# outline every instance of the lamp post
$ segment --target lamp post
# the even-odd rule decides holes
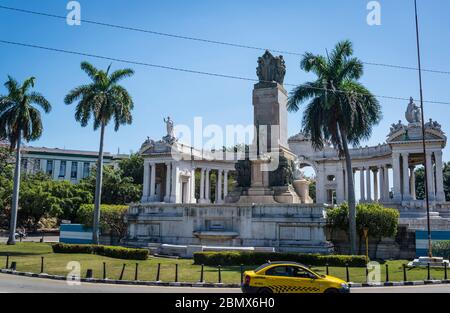
[[[431,259],[432,255],[432,244],[431,235],[430,214],[430,210],[429,191],[430,187],[427,179],[427,174],[430,169],[427,168],[426,155],[425,129],[424,108],[423,98],[422,77],[420,46],[419,25],[417,7],[417,0],[414,0],[415,12],[416,36],[417,45],[418,67],[419,78],[420,94],[420,101],[421,111],[422,141],[424,160],[425,193],[425,197],[427,213],[427,220],[428,242],[428,255]]]

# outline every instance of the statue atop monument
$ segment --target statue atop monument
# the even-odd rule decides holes
[[[285,62],[282,56],[274,57],[267,49],[263,56],[258,59],[257,75],[259,79],[260,83],[265,83],[276,82],[283,85],[286,72],[286,67]]]
[[[421,117],[421,111],[420,107],[415,104],[413,99],[411,96],[410,101],[410,102],[408,105],[407,110],[405,114],[406,120],[411,124],[418,124],[422,122]]]
[[[163,137],[163,140],[168,143],[171,144],[172,144],[178,140],[175,138],[174,129],[174,125],[173,120],[169,117],[166,118],[164,118],[164,121],[166,125],[167,135]]]

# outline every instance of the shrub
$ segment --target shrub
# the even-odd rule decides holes
[[[364,229],[368,229],[368,234],[370,238],[380,239],[384,237],[394,237],[397,232],[399,213],[397,210],[383,207],[383,206],[377,203],[371,203],[369,204],[358,204],[356,208],[356,225],[357,231],[361,237]],[[348,204],[342,204],[341,206],[327,210],[327,223],[332,230],[339,229],[348,232]]]
[[[53,252],[56,253],[86,254],[95,254],[113,258],[132,260],[145,260],[148,258],[149,252],[147,249],[133,249],[129,248],[112,246],[92,245],[82,245],[66,244],[59,243],[52,245]]]
[[[450,258],[450,242],[449,240],[445,241],[444,240],[440,241],[434,241],[432,244],[432,251],[434,256],[446,258]]]
[[[249,252],[233,252],[200,252],[194,253],[194,264],[199,265],[203,264],[210,266],[237,266],[241,264],[246,265],[260,265],[270,261],[288,261],[301,263],[308,266],[325,266],[325,265],[341,267],[347,264],[352,267],[366,267],[366,261],[365,256],[328,255],[310,254],[286,253]]]
[[[94,252],[93,247],[92,245],[70,244],[57,243],[52,245],[53,252],[56,253],[77,254],[91,254]]]
[[[96,254],[108,257],[121,259],[138,260],[145,260],[148,258],[149,252],[147,249],[134,249],[121,247],[109,246],[94,246],[95,255]]]

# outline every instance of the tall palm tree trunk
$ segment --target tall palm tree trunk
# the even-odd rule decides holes
[[[340,129],[341,137],[341,141],[342,141],[345,158],[346,166],[348,195],[349,217],[349,225],[350,247],[351,255],[355,255],[357,250],[356,235],[356,203],[355,196],[354,181],[352,164],[349,150],[348,145],[346,133]]]
[[[105,125],[106,124],[102,123],[101,128],[100,145],[97,166],[97,176],[96,180],[95,201],[94,208],[93,231],[93,244],[99,244],[99,229],[100,219],[101,199],[102,189],[103,167],[103,151],[104,141]]]
[[[13,195],[12,199],[11,212],[9,232],[9,236],[7,244],[10,245],[15,245],[16,242],[15,237],[16,229],[17,225],[18,205],[19,200],[20,180],[21,155],[21,132],[20,130],[19,135],[17,142],[16,152],[16,156],[15,171],[14,178]]]

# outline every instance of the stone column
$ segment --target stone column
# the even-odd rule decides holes
[[[366,185],[367,191],[366,198],[367,202],[371,202],[372,201],[371,184],[371,171],[370,167],[367,167],[366,174]]]
[[[229,172],[230,171],[226,170],[224,172],[224,189],[223,193],[224,199],[224,201],[227,196],[228,194],[228,176]]]
[[[156,164],[152,163],[150,165],[150,192],[149,199],[150,201],[154,201],[155,197],[156,177]]]
[[[400,158],[400,154],[398,153],[393,153],[393,157],[392,155],[393,161],[392,167],[393,169],[393,194],[394,192],[393,200],[396,202],[401,202],[402,198],[401,185],[401,179]]]
[[[415,166],[410,166],[409,171],[410,169],[410,179],[409,184],[410,182],[410,188],[411,196],[412,200],[416,200],[416,188],[415,183],[416,185],[415,174]]]
[[[435,199],[434,186],[433,182],[434,178],[433,171],[432,152],[431,151],[427,151],[426,154],[427,174],[428,195],[428,199],[431,201],[434,201]]]
[[[171,192],[171,175],[172,177],[171,170],[171,163],[169,162],[167,163],[166,164],[166,180],[165,193],[164,202],[168,203],[170,202]]]
[[[202,202],[205,198],[205,170],[206,169],[202,168],[200,170],[200,202]]]
[[[360,202],[365,202],[366,198],[365,197],[365,186],[364,179],[365,171],[363,167],[359,169],[360,173],[360,192],[361,196],[360,198]]]
[[[181,196],[182,194],[179,182],[178,171],[176,166],[175,163],[172,163],[172,187],[171,194],[170,203],[182,203],[183,199],[181,199]]]
[[[223,174],[223,170],[219,169],[218,171],[217,182],[217,203],[223,203],[222,192]]]
[[[443,166],[442,155],[442,151],[437,151],[433,154],[435,155],[436,173],[436,200],[439,202],[445,202],[444,182],[443,179]]]
[[[142,202],[148,202],[149,194],[150,176],[150,167],[148,163],[146,162],[144,162],[144,166],[143,183],[143,191]]]
[[[389,173],[389,169],[388,165],[385,165],[383,169],[384,173],[384,185],[385,199],[386,201],[390,201],[390,182]]]
[[[338,167],[338,169],[336,173],[336,200],[338,204],[343,203],[344,201],[345,196],[344,185],[343,170]]]
[[[403,188],[402,192],[404,201],[408,201],[411,200],[410,186],[409,169],[409,154],[407,153],[402,153],[402,164],[403,172],[402,170],[403,180]]]
[[[380,181],[379,182],[380,200],[380,202],[386,201],[385,200],[385,179],[384,174],[385,176],[384,168],[383,166],[379,166],[378,170],[380,174],[379,177]]]
[[[190,184],[191,182],[190,189],[190,203],[196,203],[199,201],[197,201],[195,192],[196,190],[196,181],[195,176],[196,170],[194,167],[191,171],[191,175]]]
[[[378,177],[379,173],[381,176],[381,172],[378,167],[373,171],[374,189],[374,202],[378,202],[379,200],[379,190]]]
[[[210,203],[210,171],[211,171],[210,169],[206,169],[205,175],[206,173],[205,182],[205,201],[206,203]]]

